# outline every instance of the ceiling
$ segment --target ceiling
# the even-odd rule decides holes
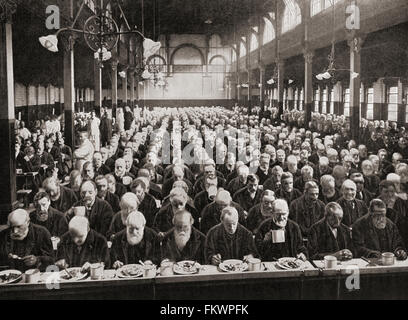
[[[275,8],[275,0],[122,0],[125,13],[132,26],[136,25],[140,31],[143,29],[142,16],[144,21],[144,31],[147,36],[154,38],[161,34],[196,34],[217,33],[226,38],[230,38],[234,31],[239,32],[238,28],[233,26],[238,26],[244,30],[247,25],[250,18],[254,19],[259,14],[265,14],[271,11]]]

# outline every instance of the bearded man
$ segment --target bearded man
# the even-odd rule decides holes
[[[161,249],[161,258],[177,262],[185,260],[191,260],[196,261],[201,264],[205,263],[204,249],[206,236],[193,227],[194,221],[192,215],[185,209],[177,211],[174,215],[173,220],[174,229],[166,235],[162,242]]]
[[[53,178],[48,178],[43,181],[43,187],[50,197],[51,202],[51,206],[55,209],[65,214],[78,200],[77,196],[73,190],[66,187],[60,185],[59,181]]]
[[[120,210],[120,202],[119,197],[115,194],[111,193],[108,188],[108,182],[105,176],[101,175],[100,175],[95,178],[95,182],[97,189],[97,194],[98,198],[104,200],[109,203],[112,208],[114,214]]]
[[[140,177],[135,179],[132,183],[130,187],[132,193],[136,194],[139,203],[138,210],[143,213],[143,214],[146,219],[146,226],[151,228],[153,225],[154,219],[159,209],[157,204],[157,200],[153,196],[148,193],[149,189],[149,179],[142,177]]]
[[[40,192],[35,195],[34,200],[34,206],[37,209],[30,214],[30,220],[35,224],[40,225],[46,228],[52,236],[60,237],[68,231],[68,223],[66,218],[63,213],[51,207],[51,203],[49,195],[45,192]]]
[[[112,267],[116,269],[128,264],[138,264],[140,260],[146,263],[150,262],[153,263],[159,263],[160,249],[160,244],[158,240],[158,236],[156,232],[148,227],[146,227],[146,220],[141,212],[137,211],[133,211],[127,216],[126,223],[126,228],[118,233],[113,240],[111,250],[111,260],[113,263]]]
[[[255,206],[249,211],[247,221],[247,228],[255,234],[263,221],[271,217],[272,215],[273,202],[274,202],[276,198],[274,192],[270,190],[265,190],[262,194],[261,198],[261,202]]]
[[[121,210],[114,215],[111,222],[107,235],[108,240],[113,240],[116,234],[123,230],[126,226],[127,217],[130,213],[138,210],[139,202],[137,197],[134,193],[125,193],[122,197],[120,201],[120,206]]]

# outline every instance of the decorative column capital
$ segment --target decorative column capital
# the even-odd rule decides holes
[[[0,0],[0,23],[2,23],[11,22],[13,14],[16,12],[17,8],[17,1],[15,0]]]
[[[79,38],[80,37],[76,34],[65,34],[60,36],[61,42],[65,52],[69,53],[69,52],[73,50],[76,42]]]
[[[311,64],[313,62],[314,52],[306,49],[303,50],[303,55],[306,63]]]
[[[349,35],[347,39],[348,46],[356,53],[360,53],[363,45],[366,38],[366,35],[358,35],[354,33],[353,33]]]

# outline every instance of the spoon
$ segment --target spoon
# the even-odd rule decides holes
[[[15,260],[22,260],[22,258],[17,255],[11,253],[10,252],[9,257]]]
[[[142,266],[146,266],[145,265],[140,259],[139,262]]]

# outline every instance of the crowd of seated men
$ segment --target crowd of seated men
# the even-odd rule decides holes
[[[241,107],[230,110],[218,107],[197,107],[180,109],[156,108],[145,113],[143,120],[134,120],[126,129],[116,126],[109,141],[96,146],[90,140],[87,132],[79,132],[79,144],[73,152],[65,145],[61,132],[25,132],[17,136],[16,158],[18,167],[25,171],[41,171],[35,183],[38,187],[33,198],[34,210],[18,209],[8,215],[8,227],[0,232],[0,264],[24,271],[34,267],[45,270],[48,265],[89,268],[91,263],[104,262],[107,268],[117,268],[130,263],[193,260],[203,264],[217,265],[225,259],[247,259],[257,257],[265,261],[273,261],[281,257],[296,257],[300,259],[320,259],[329,253],[341,260],[356,257],[380,257],[382,252],[393,252],[398,260],[407,259],[408,234],[407,201],[408,167],[406,161],[408,149],[405,131],[387,122],[363,122],[361,145],[350,139],[347,120],[343,117],[313,114],[310,131],[301,127],[303,114],[299,111],[285,112],[281,120],[249,114]],[[274,241],[274,230],[283,230],[283,241]],[[55,249],[51,238],[60,240]]]

